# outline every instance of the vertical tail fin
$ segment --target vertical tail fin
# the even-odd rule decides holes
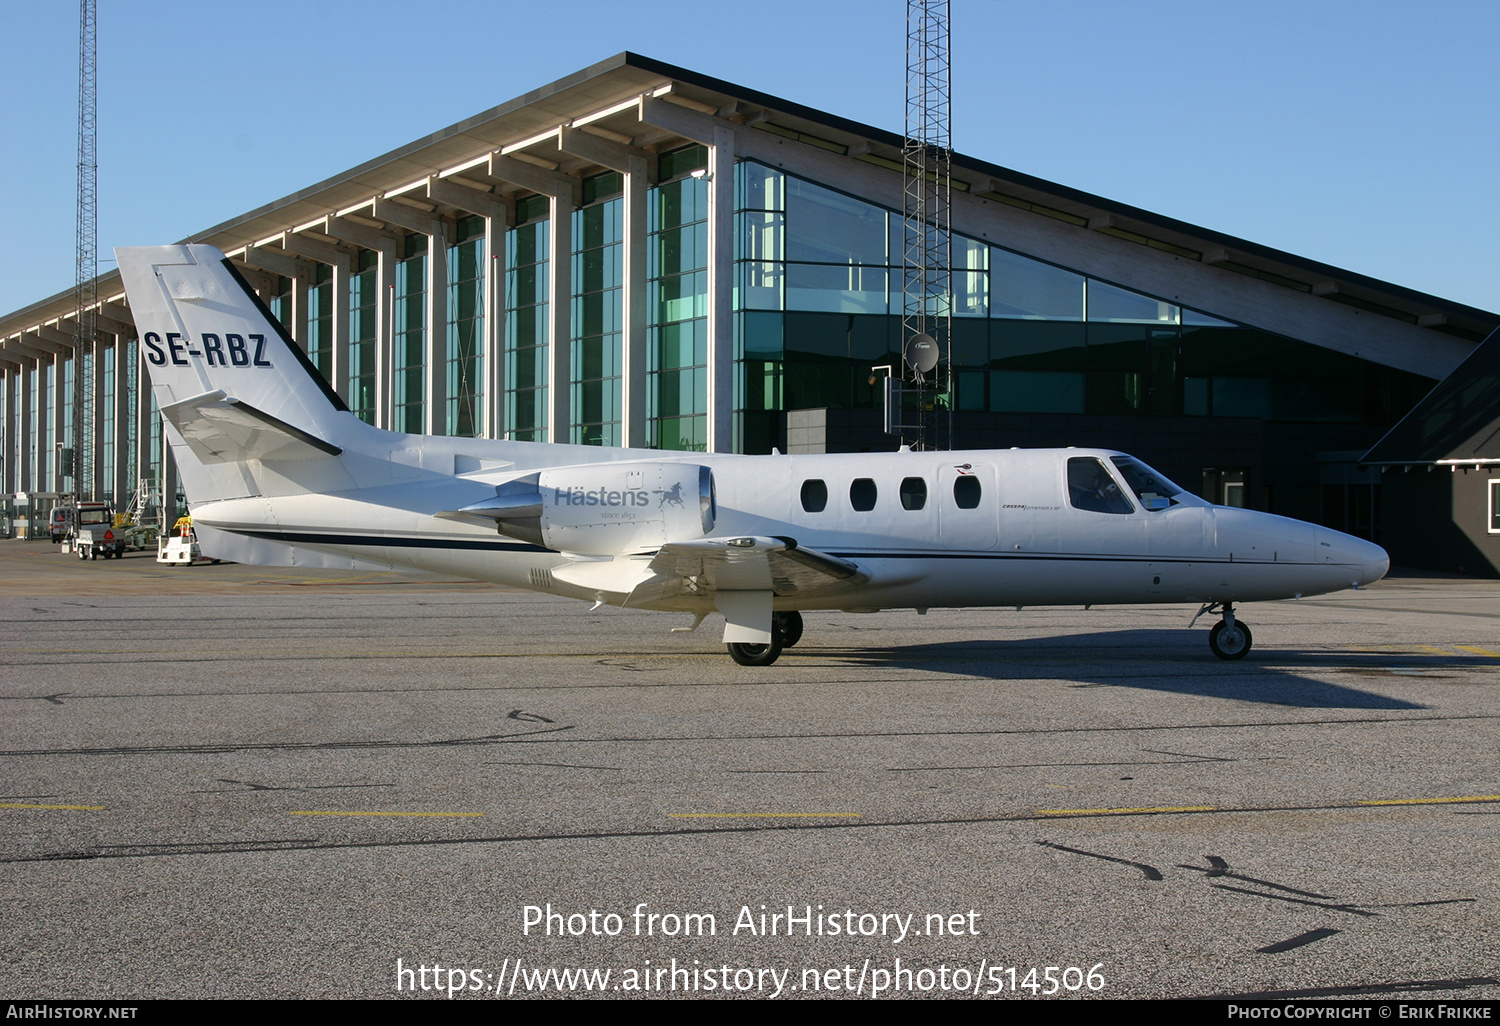
[[[117,258],[138,331],[141,356],[150,376],[158,406],[164,410],[216,402],[255,411],[263,422],[280,424],[335,446],[349,423],[347,407],[328,386],[220,250],[206,245],[171,246],[116,249]]]
[[[140,350],[190,500],[194,505],[221,499],[267,494],[266,464],[283,467],[336,457],[363,426],[354,418],[221,251],[204,244],[115,250],[138,333]],[[288,481],[333,483],[329,473],[276,474],[275,492],[307,490]]]

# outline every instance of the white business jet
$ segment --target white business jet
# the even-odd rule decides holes
[[[729,654],[741,665],[770,665],[802,636],[801,610],[1197,602],[1200,613],[1221,613],[1209,646],[1222,659],[1240,659],[1251,649],[1251,631],[1235,614],[1236,603],[1316,594],[1375,582],[1388,570],[1388,555],[1374,544],[1302,521],[1205,503],[1131,456],[1087,449],[752,456],[704,454],[400,434],[373,428],[355,417],[317,374],[221,252],[204,244],[116,250],[147,367],[204,552],[251,564],[415,568],[619,606],[688,612],[694,629],[712,612],[723,614]]]

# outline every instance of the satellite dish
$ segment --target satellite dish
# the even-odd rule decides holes
[[[904,347],[903,356],[907,364],[920,374],[924,374],[934,369],[939,361],[939,348],[936,340],[926,333],[921,333],[909,338]]]

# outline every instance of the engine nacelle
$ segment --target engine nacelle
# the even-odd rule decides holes
[[[648,463],[604,463],[547,470],[501,485],[495,498],[465,508],[462,512],[492,518],[501,533],[558,551],[590,555],[618,555],[653,551],[668,542],[702,538],[713,529],[717,510],[711,469],[697,464],[652,462]]]

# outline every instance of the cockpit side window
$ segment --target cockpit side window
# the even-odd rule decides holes
[[[1134,512],[1133,506],[1100,460],[1095,457],[1074,457],[1068,459],[1067,471],[1070,502],[1076,508],[1088,511],[1115,514],[1130,514]]]
[[[1135,493],[1142,506],[1149,511],[1159,511],[1178,504],[1177,496],[1184,490],[1151,468],[1130,457],[1116,456],[1110,458],[1126,482]]]

